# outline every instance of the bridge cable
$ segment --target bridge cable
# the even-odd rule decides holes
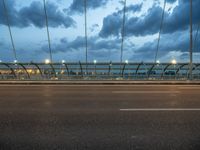
[[[120,68],[122,67],[123,55],[124,48],[124,44],[125,30],[125,26],[126,12],[126,0],[124,0],[123,16],[122,26],[121,33],[121,48],[120,63],[121,63]]]
[[[86,66],[86,72],[87,74],[88,64],[88,41],[87,28],[87,0],[84,0],[84,11],[85,19],[84,17],[85,21],[85,52]]]
[[[160,26],[160,28],[159,32],[157,45],[155,57],[154,63],[156,63],[158,55],[158,54],[160,43],[161,32],[163,27],[164,16],[166,5],[166,0],[164,0],[164,3],[162,15]]]
[[[16,61],[17,59],[17,57],[16,50],[14,42],[12,33],[11,28],[9,21],[8,12],[5,2],[5,0],[1,0],[3,1],[3,5],[5,13],[7,25],[9,30],[9,33],[10,37],[13,50],[14,58]]]
[[[50,61],[52,64],[53,60],[52,55],[51,42],[49,30],[49,25],[47,13],[46,4],[46,0],[43,0],[44,8],[45,17],[46,25],[47,33],[48,41],[48,45],[50,57]]]
[[[197,51],[198,49],[198,44],[197,46],[198,42],[198,36],[200,27],[200,23],[198,23],[198,24],[195,36],[194,41],[194,50],[196,48]]]

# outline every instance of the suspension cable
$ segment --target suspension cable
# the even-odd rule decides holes
[[[126,0],[124,0],[124,4],[123,15],[122,27],[121,32],[121,49],[120,62],[122,66],[123,57],[124,45],[125,28],[125,24],[126,14]]]
[[[158,38],[157,47],[155,57],[154,63],[156,63],[158,55],[159,48],[160,44],[160,39],[163,26],[164,16],[166,5],[166,0],[164,0],[164,4],[163,9],[162,16],[161,20],[159,33]]]
[[[46,4],[46,0],[43,0],[44,8],[45,17],[46,25],[47,32],[48,42],[49,51],[50,57],[50,61],[52,64],[53,60],[52,55],[51,42],[49,30],[49,26],[47,13]]]
[[[194,40],[194,51],[196,47],[196,51],[198,49],[197,45],[198,47],[197,43],[198,45],[198,37],[200,26],[200,22],[197,27],[197,28]]]
[[[9,21],[8,12],[5,2],[5,0],[3,0],[3,5],[5,13],[7,25],[9,30],[9,33],[10,37],[13,50],[14,58],[16,61],[17,59],[17,57],[16,50],[13,38],[11,28]]]
[[[87,62],[88,64],[88,41],[87,28],[87,0],[84,0],[84,7],[85,21],[85,52],[86,66],[86,74],[87,72],[88,66]]]

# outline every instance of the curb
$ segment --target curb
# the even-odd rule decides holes
[[[186,81],[188,80],[180,81],[148,81],[130,81],[118,80],[120,81],[102,80],[103,81],[95,80],[97,81],[93,80],[94,81],[88,80],[81,81],[73,80],[71,81],[0,81],[0,85],[10,85],[15,84],[15,85],[19,84],[36,85],[48,85],[48,84],[52,85],[57,84],[76,85],[82,84],[91,85],[91,84],[98,85],[111,85],[115,84],[122,85],[143,85],[141,84],[148,85],[146,84],[151,85],[200,85],[200,81]]]

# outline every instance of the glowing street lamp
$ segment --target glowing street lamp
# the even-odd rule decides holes
[[[125,63],[128,64],[130,62],[127,60],[125,60]]]
[[[174,59],[170,62],[174,65],[178,64],[176,63],[178,62]]]
[[[65,60],[62,60],[62,64],[66,63],[65,62]]]
[[[14,63],[17,63],[19,61],[15,60],[14,59]]]
[[[160,61],[158,60],[155,62],[158,64],[160,64]]]
[[[50,60],[49,59],[45,59],[45,64],[49,64],[50,62]]]
[[[94,72],[96,78],[96,66],[97,60],[95,60],[93,61],[94,65]]]

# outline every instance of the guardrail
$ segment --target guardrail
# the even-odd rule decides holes
[[[143,63],[145,62],[137,63],[119,63],[115,62],[103,63],[83,63],[79,62],[67,63],[32,63],[34,62],[26,63],[6,63],[0,62],[0,80],[187,80],[189,75],[189,64],[185,63],[179,63],[175,64],[169,63]],[[200,63],[195,63],[197,64],[193,64],[193,69],[192,74],[193,80],[200,80]]]

